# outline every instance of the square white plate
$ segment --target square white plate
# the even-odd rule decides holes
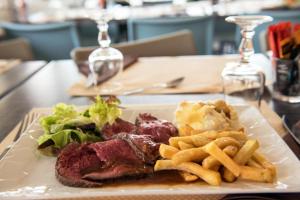
[[[182,183],[165,185],[167,184],[134,185],[108,186],[100,188],[93,188],[89,189],[68,187],[61,184],[55,179],[55,164],[56,158],[43,156],[38,152],[36,140],[43,132],[37,122],[33,123],[29,129],[25,132],[13,147],[0,162],[0,199],[45,199],[56,198],[89,197],[136,196],[159,195],[189,195],[243,193],[266,193],[289,192],[300,192],[300,162],[286,144],[262,116],[257,109],[247,106],[234,106],[239,114],[240,120],[246,128],[250,138],[256,138],[260,143],[260,150],[270,161],[276,165],[278,172],[278,179],[276,183],[272,184],[242,181],[237,181],[233,183],[222,183],[220,187],[211,186],[199,182],[191,184]],[[139,113],[146,112],[150,113],[159,118],[174,121],[174,112],[177,105],[140,105],[136,106],[130,106],[124,110],[122,118],[133,122]]]

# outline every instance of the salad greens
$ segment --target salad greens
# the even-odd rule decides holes
[[[80,143],[89,141],[93,142],[102,140],[100,133],[103,126],[107,123],[111,124],[122,114],[122,110],[119,107],[120,102],[116,97],[111,97],[105,100],[98,96],[93,104],[83,112],[78,112],[75,106],[62,103],[57,104],[53,109],[53,114],[40,118],[40,124],[44,131],[44,134],[38,138],[39,149],[43,149],[50,146],[56,149],[60,149],[71,142],[76,141]]]

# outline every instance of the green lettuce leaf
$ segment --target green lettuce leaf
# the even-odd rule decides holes
[[[99,141],[100,138],[99,137],[92,134],[84,133],[83,132],[79,130],[78,130],[67,129],[56,132],[55,134],[43,134],[38,140],[38,144],[39,146],[46,142],[50,140],[53,141],[54,145],[52,146],[59,149],[70,143],[75,141],[81,143],[88,141],[94,142]]]
[[[93,105],[92,104],[88,110],[88,115],[91,119],[92,121],[96,123],[97,127],[100,129],[107,123],[112,124],[115,120],[117,118],[121,116],[122,112],[122,110],[118,107],[120,103],[117,99],[110,100],[106,101],[101,98],[98,96],[96,97],[96,101]]]
[[[100,133],[101,128],[107,123],[112,124],[122,113],[120,108],[118,107],[120,103],[118,99],[114,98],[109,98],[107,101],[99,97],[96,97],[95,103],[91,105],[88,109],[83,112],[78,112],[75,106],[71,105],[67,105],[62,103],[57,104],[53,109],[53,114],[40,118],[40,124],[44,131],[44,134],[38,138],[38,143],[39,147],[44,148],[48,147],[50,145],[58,149],[62,148],[66,145],[74,141],[81,143],[86,142],[93,142],[101,140]],[[90,128],[90,127],[96,127],[97,128],[93,131],[94,128]],[[83,128],[88,126],[89,128]]]

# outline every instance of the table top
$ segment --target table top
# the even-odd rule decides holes
[[[46,65],[46,61],[27,61],[19,64],[8,71],[0,75],[0,99],[17,87],[23,83],[32,76],[39,70]]]
[[[40,70],[25,82],[24,83],[2,98],[0,102],[0,142],[4,138],[25,115],[27,113],[34,107],[51,107],[57,103],[62,102],[78,105],[87,105],[92,101],[88,98],[84,97],[77,97],[75,98],[68,95],[67,90],[76,82],[82,78],[72,60],[63,60],[61,61],[52,61]],[[183,100],[205,100],[222,98],[222,94],[212,94],[206,95],[194,94],[192,95],[156,95],[120,96],[121,101],[125,104],[171,103],[177,103]],[[291,137],[290,135],[286,135],[284,139],[296,154],[300,158],[300,148]],[[276,194],[275,198],[293,198],[297,199],[300,195],[300,194]],[[288,111],[288,114],[299,114],[299,104],[298,106]],[[281,109],[280,114],[284,113],[285,109]]]

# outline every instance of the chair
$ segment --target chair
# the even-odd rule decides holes
[[[129,19],[127,24],[128,28],[128,36],[130,41],[139,39],[143,39],[177,31],[184,29],[188,29],[193,33],[196,46],[198,54],[211,54],[212,52],[213,27],[213,17],[166,17],[164,18],[140,19]]]
[[[0,42],[0,59],[14,59],[29,60],[33,60],[34,58],[31,46],[30,45],[29,41],[23,38],[18,38],[16,39],[12,39],[1,41]]]
[[[191,32],[187,30],[182,30],[184,31],[179,31],[175,33],[167,34],[157,37],[149,39],[139,40],[131,42],[112,45],[112,47],[119,49],[124,55],[131,55],[141,57],[164,56],[172,56],[189,55],[193,55],[197,54],[194,41],[193,36]],[[82,47],[80,48],[76,48],[71,52],[71,56],[75,63],[79,64],[87,61],[89,54],[98,47]]]
[[[290,21],[293,23],[300,23],[300,12],[295,10],[296,11],[292,11],[291,10],[287,11],[265,11],[258,14],[261,15],[267,15],[273,17],[273,21],[271,22],[262,24],[255,28],[255,35],[253,39],[253,44],[255,51],[255,53],[259,53],[264,52],[265,48],[266,50],[265,41],[264,44],[261,43],[264,36],[262,35],[265,35],[261,32],[266,32],[267,28],[272,24],[276,24],[280,22],[286,21]],[[241,36],[240,34],[240,30],[238,27],[236,30],[236,42],[239,46]]]
[[[68,59],[72,49],[79,46],[79,41],[74,23],[68,22],[63,23],[43,24],[40,25],[24,24],[2,23],[0,26],[5,29],[8,38],[15,38],[22,37],[27,39],[30,43],[32,47],[34,55],[36,59],[47,60]]]

